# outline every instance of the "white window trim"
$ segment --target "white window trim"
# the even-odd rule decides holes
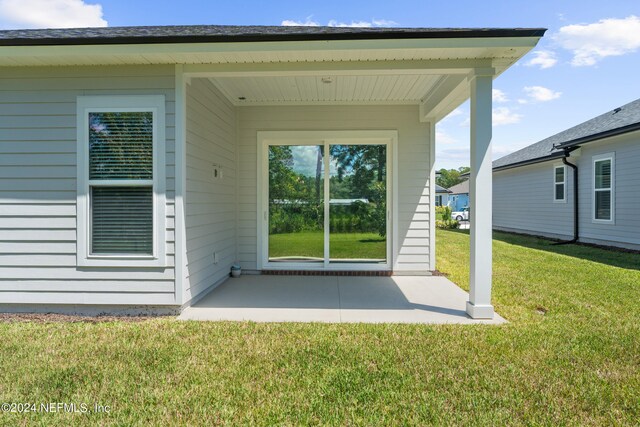
[[[592,222],[598,224],[615,224],[615,153],[611,152],[593,156],[592,159]],[[597,191],[595,187],[596,183],[596,162],[605,160],[611,160],[611,168],[610,187],[611,199],[610,203],[611,209],[610,220],[596,219],[596,200],[595,193],[598,191],[604,191],[601,189]]]
[[[556,164],[553,168],[553,195],[552,195],[554,203],[567,203],[567,170],[565,165]],[[556,188],[558,184],[563,184],[563,195],[562,199],[556,199]],[[563,169],[563,182],[556,182],[556,169]]]
[[[165,97],[161,95],[149,96],[77,96],[77,267],[166,267],[166,236],[165,155]],[[153,180],[137,181],[134,185],[153,184],[153,255],[148,255],[90,255],[90,218],[89,175],[88,112],[141,112],[153,112]]]
[[[398,155],[397,150],[398,132],[394,130],[372,130],[354,131],[257,131],[257,146],[258,150],[257,163],[258,180],[257,187],[257,257],[259,269],[282,270],[328,270],[390,271],[397,261],[398,233],[398,212],[397,161]],[[262,196],[268,194],[268,180],[264,179],[264,175],[268,169],[268,146],[273,143],[286,145],[287,141],[295,142],[295,145],[338,144],[356,143],[361,144],[387,144],[387,244],[386,263],[328,263],[328,234],[325,234],[325,262],[316,264],[310,263],[281,262],[275,263],[268,261],[268,239],[265,235],[268,228],[268,198]],[[325,170],[327,170],[329,157],[325,155]],[[328,194],[328,187],[325,183],[325,193]]]

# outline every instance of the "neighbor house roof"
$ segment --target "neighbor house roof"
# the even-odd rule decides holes
[[[469,192],[469,182],[470,181],[466,180],[462,182],[449,188],[449,191],[453,194],[468,194]]]
[[[282,41],[327,40],[439,38],[484,38],[517,37],[542,37],[546,30],[539,28],[370,28],[291,26],[249,26],[192,25],[188,26],[150,26],[52,29],[14,30],[0,31],[0,46],[74,45],[103,44],[191,43]]]
[[[447,189],[436,184],[436,193],[450,193],[451,191]]]
[[[563,157],[565,148],[574,147],[600,139],[640,129],[640,98],[627,104],[552,136],[531,145],[501,158],[493,162],[493,169],[506,169]]]

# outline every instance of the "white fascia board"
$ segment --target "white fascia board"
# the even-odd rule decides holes
[[[227,43],[222,42],[212,43],[175,43],[88,45],[54,45],[32,46],[0,46],[0,56],[23,56],[100,55],[106,54],[123,55],[131,54],[194,53],[273,52],[351,50],[439,49],[474,49],[500,48],[513,49],[510,53],[514,53],[521,48],[532,48],[539,42],[540,37],[497,37],[493,38],[446,38],[355,40],[325,40]]]
[[[385,51],[393,52],[394,57],[402,58],[404,53],[418,49],[424,51],[424,57],[433,60],[440,58],[455,58],[457,49],[464,50],[477,49],[474,55],[467,52],[462,56],[476,61],[482,58],[509,59],[512,63],[523,56],[537,44],[539,37],[515,37],[509,38],[412,39],[364,40],[308,41],[255,42],[235,43],[199,43],[80,45],[14,46],[0,46],[0,61],[12,66],[31,65],[35,59],[39,66],[50,65],[77,65],[78,59],[90,57],[95,64],[108,64],[112,56],[116,63],[136,63],[150,63],[144,57],[154,57],[153,64],[161,64],[190,63],[189,55],[208,56],[207,63],[222,63],[229,62],[229,55],[237,54],[238,58],[233,62],[254,64],[254,57],[266,54],[265,62],[279,52],[293,57],[290,62],[308,60],[302,55],[311,52],[337,53],[341,55],[340,59],[344,59],[345,52],[354,51],[361,55],[371,51],[372,57]],[[300,59],[295,58],[295,52],[300,52]],[[414,52],[408,57],[415,58]]]

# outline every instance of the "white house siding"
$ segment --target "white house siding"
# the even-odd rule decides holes
[[[102,67],[53,67],[5,68],[0,69],[0,303],[32,304],[43,303],[49,304],[150,305],[175,305],[174,256],[174,68],[170,66],[128,66]],[[164,95],[166,99],[166,177],[167,198],[166,237],[168,268],[76,268],[76,97],[82,95]]]
[[[187,302],[205,290],[228,277],[230,269],[236,257],[236,112],[232,104],[206,79],[194,79],[187,87],[187,140],[186,155],[187,159],[186,208],[186,241],[187,249],[186,264],[185,293],[183,301]],[[214,164],[221,167],[222,177],[215,180],[213,168]],[[217,263],[213,263],[215,252]]]
[[[553,161],[494,172],[493,177],[493,228],[505,230],[565,239],[571,238],[573,233],[573,173],[571,168],[567,167],[565,172],[567,182],[566,203],[554,202],[554,167],[563,163]]]
[[[640,132],[637,131],[599,141],[588,143],[582,147],[579,159],[580,175],[580,237],[582,241],[592,243],[640,249]],[[593,223],[593,156],[607,153],[615,153],[615,224],[601,224]]]
[[[257,187],[257,131],[320,130],[397,130],[399,135],[398,158],[398,182],[399,194],[397,194],[399,214],[398,223],[398,247],[393,248],[398,257],[394,270],[419,272],[430,270],[429,259],[429,223],[430,205],[429,168],[430,162],[429,123],[419,123],[419,115],[417,106],[284,106],[280,107],[243,107],[238,109],[239,119],[239,200],[238,227],[239,261],[244,269],[253,270],[258,268],[256,249],[257,243],[256,211]]]

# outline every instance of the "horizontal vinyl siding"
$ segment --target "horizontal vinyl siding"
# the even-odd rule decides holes
[[[493,173],[493,224],[495,228],[532,234],[549,235],[564,238],[572,238],[573,230],[573,172],[568,166],[565,171],[566,175],[567,189],[566,203],[554,202],[553,198],[554,194],[554,166],[562,164],[555,162],[547,162],[501,171]]]
[[[240,154],[239,171],[238,230],[239,260],[243,268],[251,270],[258,268],[256,249],[257,245],[256,203],[257,199],[257,131],[322,130],[397,130],[399,134],[398,159],[398,181],[399,194],[395,195],[398,199],[398,236],[399,248],[393,248],[398,258],[394,269],[400,271],[426,271],[432,269],[429,265],[429,214],[430,199],[429,184],[429,125],[418,121],[419,114],[416,106],[306,106],[302,107],[244,107],[239,109],[240,122],[238,138]]]
[[[582,148],[579,160],[580,170],[580,236],[582,240],[601,244],[640,247],[640,132],[635,132],[586,144]],[[615,152],[615,224],[605,224],[593,223],[593,156]]]
[[[122,66],[108,67],[3,68],[0,73],[0,303],[103,304],[175,304],[174,255],[174,189],[175,185],[174,70],[172,66]],[[76,158],[76,97],[86,95],[164,95],[166,100],[166,161],[167,215],[165,221],[168,268],[76,268]]]
[[[227,277],[236,257],[236,117],[235,109],[225,97],[206,79],[193,79],[191,84],[187,88],[187,148],[186,243],[187,248],[186,261],[187,270],[184,301],[188,301],[213,285]],[[223,174],[221,179],[213,179],[213,164],[221,165]],[[214,265],[214,253],[218,253],[218,263]]]

